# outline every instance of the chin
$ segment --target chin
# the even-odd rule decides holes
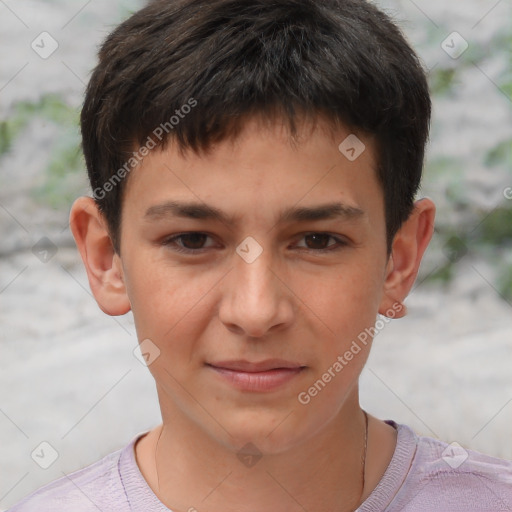
[[[260,410],[259,411],[245,414],[239,412],[233,417],[220,422],[231,435],[221,429],[223,444],[231,450],[237,453],[248,445],[252,445],[263,454],[278,454],[283,453],[297,446],[309,436],[306,422],[297,422],[298,418],[290,411],[278,414],[274,411],[266,413]]]

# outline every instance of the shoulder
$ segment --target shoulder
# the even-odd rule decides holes
[[[406,480],[396,497],[396,501],[404,510],[461,511],[471,510],[488,511],[512,511],[512,461],[492,457],[473,450],[466,449],[456,443],[449,443],[436,439],[423,436],[416,436],[416,451]]]
[[[118,469],[118,463],[124,447],[110,454],[98,461],[84,468],[62,477],[38,489],[10,508],[7,512],[62,512],[66,511],[81,512],[106,512],[112,510],[123,512],[128,509]]]

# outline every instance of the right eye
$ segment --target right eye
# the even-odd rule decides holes
[[[204,247],[201,247],[209,236],[208,234],[200,232],[187,232],[169,237],[162,241],[162,245],[166,246],[175,251],[188,254],[203,252]],[[177,242],[181,242],[181,244]]]

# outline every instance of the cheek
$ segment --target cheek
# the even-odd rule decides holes
[[[299,296],[303,299],[305,306],[304,312],[308,317],[316,319],[327,339],[336,341],[329,343],[334,351],[341,349],[367,327],[374,324],[380,302],[382,284],[375,274],[368,271],[370,267],[363,265],[359,267],[354,265],[348,266],[332,272],[320,279],[311,279],[303,280]]]
[[[338,278],[321,292],[311,297],[312,310],[320,312],[321,321],[316,320],[315,323],[320,326],[316,337],[319,341],[316,360],[310,376],[297,399],[300,408],[305,408],[310,417],[316,417],[315,423],[319,428],[338,413],[353,386],[357,384],[359,376],[367,360],[372,343],[371,330],[376,321],[378,306],[378,287],[375,282],[357,275],[353,275],[349,277]]]
[[[207,274],[198,275],[198,271],[177,266],[173,267],[161,262],[154,262],[150,265],[140,261],[132,261],[128,273],[127,290],[132,307],[137,333],[139,340],[149,338],[158,346],[163,353],[168,352],[175,354],[186,351],[190,352],[194,350],[194,340],[199,338],[196,332],[204,327],[204,322],[207,318],[208,296],[218,279]]]
[[[139,339],[150,338],[160,345],[166,332],[170,330],[186,312],[188,298],[186,289],[180,281],[178,272],[162,271],[162,267],[146,261],[141,257],[131,259],[126,265],[127,275],[126,283],[127,291],[132,306],[132,310]]]

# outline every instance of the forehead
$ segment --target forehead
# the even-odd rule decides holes
[[[374,139],[366,134],[355,134],[345,127],[335,128],[320,119],[314,124],[300,124],[294,137],[284,123],[265,123],[258,119],[248,121],[236,138],[230,138],[212,145],[207,152],[198,154],[190,150],[181,153],[172,139],[165,148],[151,151],[131,175],[125,191],[126,206],[137,209],[138,214],[155,218],[170,215],[215,219],[236,223],[246,214],[255,215],[271,210],[285,220],[313,219],[316,214],[318,218],[328,215],[354,219],[367,210],[362,206],[369,203],[378,208],[383,205],[383,197],[377,181]],[[311,212],[306,207],[313,204],[329,204],[329,210]]]

